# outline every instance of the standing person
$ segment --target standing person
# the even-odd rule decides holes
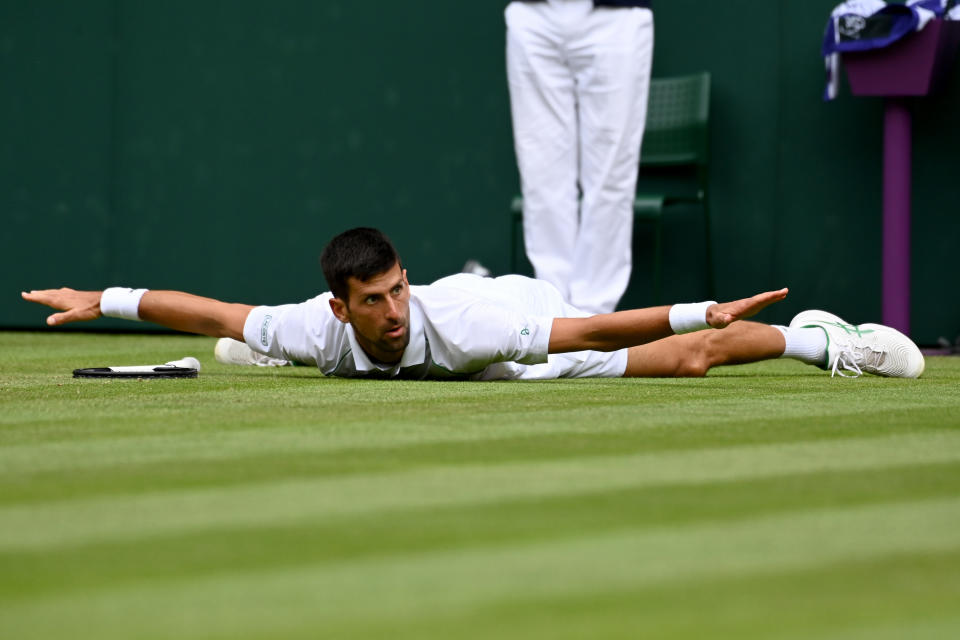
[[[523,226],[526,252],[538,278],[552,283],[573,306],[592,313],[613,312],[630,279],[634,197],[648,97],[653,51],[653,17],[649,0],[514,0],[506,7],[506,57],[514,137],[523,198]]]
[[[396,249],[382,231],[359,227],[338,235],[325,247],[320,260],[331,291],[299,304],[263,306],[229,303],[180,292],[112,287],[103,291],[47,290],[24,292],[22,298],[61,310],[47,318],[50,326],[105,316],[148,320],[176,330],[220,337],[214,354],[223,363],[274,365],[290,362],[315,366],[328,376],[416,379],[542,379],[588,377],[655,377],[704,376],[710,368],[788,356],[836,372],[870,373],[894,377],[919,377],[926,366],[921,352],[908,338],[893,329],[874,324],[850,325],[828,312],[811,310],[800,313],[787,328],[742,320],[787,296],[786,288],[727,303],[706,302],[641,309],[591,316],[567,304],[550,283],[514,275],[494,279],[468,274],[453,275],[426,286],[411,286]]]

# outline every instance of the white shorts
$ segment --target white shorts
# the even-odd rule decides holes
[[[622,377],[626,370],[627,362],[627,348],[612,352],[586,351],[549,355],[547,363],[535,365],[516,365],[524,369],[516,379],[539,379],[572,378],[605,377]]]

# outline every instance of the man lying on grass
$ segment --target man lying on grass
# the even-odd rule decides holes
[[[387,237],[376,229],[358,228],[341,233],[322,251],[321,264],[332,291],[302,303],[270,307],[228,303],[175,291],[153,291],[115,287],[96,292],[62,289],[25,292],[22,298],[61,310],[47,318],[49,326],[106,316],[149,321],[184,332],[220,337],[215,352],[220,363],[267,365],[308,364],[332,376],[416,379],[544,379],[570,377],[651,377],[704,376],[710,368],[788,356],[835,372],[916,378],[924,371],[924,358],[912,340],[891,328],[875,324],[851,325],[827,312],[811,310],[798,314],[788,327],[742,321],[787,296],[787,288],[728,303],[707,302],[640,309],[590,316],[567,304],[552,284],[516,275],[488,278],[467,274],[452,275],[427,286],[410,286],[396,250]]]

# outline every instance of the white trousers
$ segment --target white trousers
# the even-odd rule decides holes
[[[645,121],[653,50],[653,12],[643,8],[594,8],[591,0],[551,0],[547,2],[510,2],[505,12],[507,28],[506,60],[516,152],[524,201],[523,222],[526,252],[538,278],[553,283],[573,306],[595,314],[614,311],[630,279],[634,197],[643,129]]]

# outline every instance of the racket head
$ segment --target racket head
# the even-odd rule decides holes
[[[198,377],[198,371],[194,368],[163,366],[145,366],[143,367],[124,367],[119,370],[109,367],[82,368],[73,370],[73,378],[116,378],[125,379],[182,378],[194,378]]]

